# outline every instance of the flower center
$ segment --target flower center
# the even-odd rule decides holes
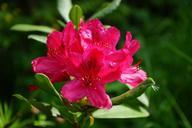
[[[81,80],[84,84],[84,86],[88,87],[92,87],[95,86],[98,81],[100,81],[100,78],[98,77],[94,77],[86,75],[87,76],[82,77]]]

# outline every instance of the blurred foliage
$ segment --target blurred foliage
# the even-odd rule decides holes
[[[13,108],[6,103],[1,103],[0,101],[0,128],[21,128],[25,127],[32,122],[31,121],[30,119],[21,120],[21,117],[19,118],[17,117],[21,116],[18,112],[16,115],[14,115]]]
[[[163,127],[176,128],[182,127],[191,128],[189,122],[192,122],[192,111],[191,109],[192,103],[190,99],[192,96],[192,88],[191,84],[192,80],[192,44],[191,40],[192,34],[192,15],[191,10],[192,4],[192,0],[127,0],[122,0],[121,4],[113,13],[109,14],[101,19],[104,24],[117,26],[121,31],[122,38],[118,47],[121,47],[125,38],[125,31],[131,31],[135,37],[139,39],[141,43],[141,48],[138,55],[143,61],[141,66],[149,73],[149,76],[152,76],[160,87],[160,89],[157,93],[151,90],[147,91],[147,95],[150,99],[150,109],[149,109],[151,116],[147,118],[119,120],[95,120],[96,123],[95,128],[104,128],[108,127],[121,128],[129,127],[138,128],[159,128]],[[1,100],[9,102],[13,101],[12,94],[18,92],[27,95],[33,95],[28,89],[29,85],[34,83],[33,82],[34,75],[31,70],[31,61],[34,57],[45,55],[46,49],[44,45],[35,41],[26,39],[28,34],[11,31],[9,27],[20,23],[42,25],[50,26],[54,28],[61,29],[56,21],[62,19],[57,10],[57,2],[43,0],[39,1],[35,0],[27,0],[23,1],[17,0],[0,0],[0,58],[2,58],[0,63],[1,69],[0,86],[0,94]],[[91,0],[73,0],[73,3],[78,4],[82,7],[86,19],[92,16],[96,10],[104,8],[112,0],[99,0],[95,1]],[[19,106],[23,106],[20,102],[14,101],[14,108],[16,112]],[[136,56],[136,60],[141,59]],[[35,32],[38,34],[43,34],[39,32]],[[47,98],[45,94],[44,98]]]

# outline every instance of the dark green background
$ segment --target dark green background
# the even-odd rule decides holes
[[[157,93],[151,90],[147,91],[150,101],[150,107],[149,109],[151,116],[147,118],[139,119],[103,120],[96,120],[95,128],[105,128],[109,127],[120,128],[174,128],[187,127],[186,123],[187,121],[192,122],[192,40],[191,42],[192,34],[192,0],[123,0],[117,10],[101,19],[104,24],[117,26],[121,31],[121,39],[119,47],[121,46],[125,38],[125,31],[131,31],[136,38],[141,42],[141,48],[136,56],[136,60],[142,58],[142,68],[147,71],[149,76],[153,77],[160,89]],[[45,25],[58,28],[57,20],[62,19],[57,10],[57,4],[55,0],[0,0],[0,75],[0,101],[5,102],[12,102],[14,107],[18,105],[17,100],[13,100],[12,94],[16,93],[22,93],[27,96],[31,94],[28,90],[28,86],[33,83],[33,75],[31,68],[31,60],[39,56],[45,55],[46,49],[43,43],[42,44],[26,38],[29,33],[23,33],[12,31],[9,29],[13,24],[23,23]],[[85,19],[89,18],[92,14],[102,7],[102,3],[111,2],[108,0],[73,0],[73,3],[79,4],[82,8],[85,15]],[[19,108],[15,107],[16,112]]]

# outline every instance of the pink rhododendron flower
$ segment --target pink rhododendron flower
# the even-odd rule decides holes
[[[69,58],[69,60],[67,60],[67,64],[66,69],[70,75],[74,77],[74,80],[70,81],[62,87],[61,94],[70,101],[73,102],[77,101],[83,98],[83,97],[87,97],[91,104],[96,107],[101,108],[111,108],[112,104],[110,99],[108,95],[106,94],[105,89],[105,84],[116,80],[119,78],[121,72],[118,68],[111,70],[105,63],[105,57],[104,53],[100,50],[96,48],[89,48],[91,49],[86,49],[84,52],[75,63]]]
[[[55,31],[48,35],[47,42],[47,47],[48,49],[47,56],[37,58],[32,61],[32,63],[33,71],[37,73],[43,73],[47,75],[53,83],[54,82],[60,82],[69,79],[69,77],[66,71],[65,70],[65,60],[64,60],[68,54],[69,49],[70,50],[73,51],[80,52],[81,50],[80,44],[78,38],[75,38],[78,36],[77,33],[74,28],[73,24],[70,22],[69,22],[63,32],[59,32]]]
[[[132,86],[133,87],[135,87],[140,83],[146,80],[147,78],[147,76],[145,72],[138,67],[139,65],[135,66],[132,66],[128,67],[128,66],[123,69],[125,70],[122,70],[122,72],[121,76],[119,80],[120,80],[120,82],[128,84]],[[137,52],[140,47],[140,45],[138,41],[134,39],[132,41],[132,36],[130,32],[127,32],[126,37],[126,42],[125,40],[124,46],[122,50],[126,53],[132,55],[133,55]]]
[[[130,32],[127,32],[126,37],[126,39],[123,48],[119,50],[116,50],[116,45],[119,39],[120,35],[120,34],[119,30],[114,27],[105,28],[102,24],[98,19],[94,19],[80,25],[80,37],[82,41],[82,45],[84,48],[96,46],[102,49],[106,52],[106,56],[108,56],[108,60],[112,67],[113,68],[116,66],[121,66],[121,69],[122,73],[120,78],[120,82],[127,84],[129,84],[134,87],[136,86],[143,81],[147,79],[147,76],[145,72],[137,67],[131,66],[132,62],[132,59],[130,59],[131,58],[126,56],[132,56],[137,52],[140,47],[139,41],[134,39],[132,39],[132,36]]]
[[[125,42],[123,48],[117,50],[116,47],[120,37],[120,33],[118,29],[114,27],[106,28],[98,19],[94,19],[86,22],[81,22],[77,31],[71,22],[67,23],[67,25],[63,32],[53,32],[48,36],[47,43],[48,53],[47,51],[47,56],[34,59],[32,63],[34,72],[47,74],[46,75],[50,78],[52,82],[59,82],[68,79],[69,81],[62,87],[61,91],[61,95],[65,98],[72,102],[77,102],[83,98],[86,97],[92,106],[100,108],[111,108],[112,104],[110,98],[105,91],[105,84],[118,80],[125,84],[129,84],[134,87],[135,87],[147,78],[146,73],[137,66],[132,66],[133,60],[133,56],[137,51],[141,47],[138,41],[132,38],[131,33],[127,31]],[[75,79],[69,80],[69,76],[71,76]]]

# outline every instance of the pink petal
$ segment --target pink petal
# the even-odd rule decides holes
[[[81,38],[81,42],[83,47],[86,48],[90,45],[99,45],[99,43],[101,40],[102,33],[104,32],[104,27],[101,22],[97,19],[92,19],[94,20],[90,20],[84,23],[81,23],[79,33]]]
[[[52,82],[60,82],[64,80],[68,79],[69,76],[67,74],[65,70],[65,69],[64,65],[61,65],[56,59],[48,57],[41,57],[34,59],[32,62],[33,71],[37,73],[42,73],[46,75],[50,78]]]
[[[129,84],[134,87],[135,87],[139,84],[147,79],[146,71],[145,73],[143,70],[139,69],[136,67],[131,67],[129,68],[128,68],[122,72],[121,76],[120,81],[121,82],[125,84]]]
[[[120,78],[120,74],[121,74],[123,70],[131,65],[133,60],[132,56],[131,56],[128,54],[122,51],[114,51],[105,58],[104,63],[106,64],[105,67],[103,67],[99,74],[102,79],[102,82],[105,83],[112,82],[118,80]]]
[[[94,88],[90,88],[88,91],[87,97],[89,101],[91,104],[92,105],[98,108],[105,108],[110,109],[112,107],[112,103],[109,96],[106,94],[105,90],[104,85],[99,85],[99,84]]]
[[[111,63],[109,63],[111,67],[121,66],[121,68],[123,68],[122,66],[126,66],[126,67],[131,65],[133,61],[133,59],[131,55],[126,52],[125,52],[122,50],[117,50],[119,51],[114,51],[107,55],[105,60],[109,61]]]
[[[80,65],[81,67],[82,72],[86,74],[89,73],[90,75],[93,74],[97,75],[101,68],[103,64],[104,55],[103,54],[101,51],[95,48],[96,49],[87,49],[83,54],[82,60],[82,64]]]
[[[83,46],[85,50],[88,47],[97,46],[106,50],[115,50],[115,48],[120,36],[120,33],[118,29],[114,27],[111,27],[107,29],[104,26],[98,19],[92,19],[94,20],[89,20],[89,21],[80,25],[80,34],[82,46]]]
[[[86,96],[86,90],[85,86],[82,85],[81,81],[77,80],[72,80],[74,81],[71,81],[67,83],[63,86],[61,90],[61,95],[65,98],[69,100],[67,101],[74,102],[75,102],[81,99]]]
[[[59,32],[56,31],[52,32],[52,33],[48,35],[47,42],[48,51],[47,54],[49,57],[53,57],[56,58],[61,57],[64,52],[64,49],[62,45],[62,32]]]
[[[69,43],[73,40],[76,33],[76,31],[72,22],[68,22],[63,32],[63,41],[64,45],[69,45]]]
[[[103,47],[105,47],[111,50],[115,50],[116,48],[116,46],[118,42],[120,37],[120,33],[118,29],[114,27],[111,27],[107,29],[105,33],[105,35],[103,35],[102,43]]]
[[[58,49],[62,44],[62,32],[55,31],[51,33],[50,33],[47,38],[47,47],[53,49]]]
[[[82,61],[82,56],[81,56],[78,54],[73,54],[68,56],[70,57],[68,58],[66,58],[65,61],[65,69],[68,73],[70,76],[77,77],[77,78],[81,76],[81,69],[80,71],[79,66]]]
[[[81,28],[80,31],[79,35],[80,34],[82,48],[83,47],[85,50],[88,46],[89,48],[89,45],[93,44],[93,39],[91,30],[87,29],[85,29]]]
[[[126,37],[126,39],[125,44],[123,49],[128,51],[131,55],[133,55],[137,52],[140,47],[139,41],[134,39],[135,40],[132,40],[132,36],[130,32],[127,32]]]
[[[82,53],[83,52],[83,48],[80,43],[80,38],[76,35],[74,38],[73,42],[71,42],[70,46],[69,44],[68,50],[69,48],[71,52]]]
[[[47,46],[48,50],[47,55],[51,57],[60,57],[63,53],[64,49],[62,45],[62,32],[59,32],[56,31],[52,32],[52,33],[48,35],[47,40]]]
[[[67,50],[73,52],[82,52],[82,50],[83,50],[81,45],[80,44],[80,38],[77,32],[77,29],[76,31],[72,22],[68,22],[63,32],[63,42],[66,49]]]
[[[104,72],[100,72],[99,76],[100,76],[101,79],[102,77],[101,82],[101,83],[105,84],[108,83],[113,82],[119,79],[121,74],[121,72],[120,68],[113,68],[115,69],[111,68],[106,69]]]

